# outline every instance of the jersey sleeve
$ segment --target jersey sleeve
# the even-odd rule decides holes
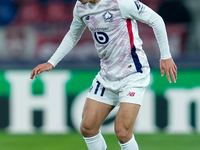
[[[73,20],[70,26],[70,29],[65,36],[57,49],[50,59],[47,61],[50,63],[55,67],[73,48],[77,43],[81,37],[82,34],[86,27],[86,26],[82,19],[78,16],[77,11],[76,5],[73,11]]]
[[[168,39],[164,22],[162,18],[155,12],[147,6],[144,4],[136,0],[125,0],[127,1],[122,0],[118,0],[120,10],[123,18],[128,19],[134,19],[146,24],[147,24],[152,27],[156,38],[158,43],[161,55],[161,59],[166,59],[171,58],[171,54],[169,48]]]

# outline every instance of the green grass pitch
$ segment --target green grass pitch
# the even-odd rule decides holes
[[[82,137],[79,133],[73,133],[61,135],[46,135],[42,134],[24,135],[14,135],[3,132],[0,132],[0,150],[87,150],[87,148],[84,141]],[[157,134],[136,134],[135,136],[140,148],[140,150],[200,150],[200,135],[198,134],[187,134],[189,135],[181,134],[177,135],[171,134],[159,133]],[[116,136],[113,134],[107,134],[103,135],[107,143],[108,149],[109,150],[120,150],[120,148],[118,144]]]

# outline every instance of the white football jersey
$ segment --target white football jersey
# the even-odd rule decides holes
[[[148,61],[144,52],[142,48],[142,41],[138,34],[138,29],[136,19],[151,26],[153,29],[158,42],[161,53],[161,59],[166,59],[171,57],[169,49],[166,31],[164,23],[161,17],[148,7],[140,2],[136,0],[102,0],[95,4],[89,3],[83,4],[77,0],[74,10],[74,17],[69,31],[56,51],[49,61],[54,66],[73,48],[80,38],[86,26],[88,27],[92,35],[97,52],[101,60],[101,69],[99,73],[102,77],[111,80],[118,80],[123,78],[135,72],[139,72],[142,73],[142,70],[149,67]]]

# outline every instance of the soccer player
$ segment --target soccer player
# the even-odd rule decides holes
[[[80,129],[89,150],[106,150],[107,148],[106,143],[100,131],[100,127],[102,123],[115,106],[119,105],[119,110],[115,119],[115,132],[122,150],[139,150],[138,146],[133,134],[133,126],[142,102],[143,97],[145,90],[149,83],[150,77],[150,68],[145,53],[142,48],[142,41],[139,36],[136,20],[140,21],[147,24],[152,27],[158,43],[161,55],[160,63],[161,75],[163,76],[165,71],[168,80],[171,84],[171,79],[176,83],[177,75],[177,68],[170,54],[166,31],[164,23],[161,17],[147,6],[136,0],[79,0],[76,3],[73,13],[73,20],[70,29],[53,55],[46,63],[41,64],[34,68],[31,74],[31,79],[36,78],[40,72],[51,70],[74,47],[80,38],[85,28],[88,27],[91,32],[98,55],[101,60],[101,68],[96,76],[88,93],[82,116],[82,121]]]

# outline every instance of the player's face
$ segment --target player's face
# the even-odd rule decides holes
[[[83,4],[85,4],[89,2],[92,3],[97,3],[101,0],[78,0]]]

